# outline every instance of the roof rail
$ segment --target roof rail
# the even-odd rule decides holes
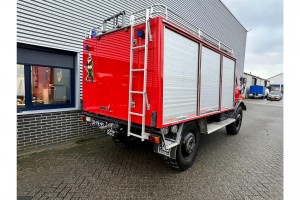
[[[131,15],[135,15],[135,21],[138,23],[145,23],[145,15],[146,9],[150,9],[150,18],[154,18],[160,16],[182,27],[204,40],[214,45],[220,49],[225,51],[233,55],[234,54],[233,49],[223,43],[219,40],[215,38],[199,28],[189,22],[184,18],[177,14],[173,11],[163,4],[155,4],[145,8],[131,13]],[[104,20],[101,27],[92,28],[86,36],[88,38],[99,36],[106,33],[115,31],[121,28],[129,26],[129,23],[125,25],[124,21],[125,14],[125,10],[117,14],[110,17]],[[113,18],[113,24],[111,29],[106,29],[107,22],[111,20]],[[119,16],[122,16],[122,25],[116,24]]]

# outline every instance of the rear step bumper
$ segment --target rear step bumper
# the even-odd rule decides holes
[[[82,113],[84,114],[79,117],[84,121],[90,123],[94,126],[98,127],[100,131],[106,131],[108,135],[114,136],[114,134],[122,129],[127,129],[127,121],[124,121],[116,119],[98,115],[86,113]],[[150,128],[146,127],[146,139],[152,142],[156,143],[161,140],[160,139],[160,131],[153,128]],[[136,131],[133,132],[140,132],[141,129],[141,125],[133,124],[132,125],[132,129]],[[136,135],[139,136],[141,135]]]
[[[118,119],[101,115],[100,114],[96,114],[87,112],[83,112],[81,116],[80,116],[83,121],[82,117],[89,117],[93,120],[100,121],[106,124],[113,123],[117,124],[121,127],[127,127],[128,123],[128,121]],[[160,134],[160,130],[152,127],[145,127],[147,133],[148,132]],[[132,128],[137,129],[141,129],[141,124],[138,124],[132,123]],[[97,125],[96,123],[95,125]]]

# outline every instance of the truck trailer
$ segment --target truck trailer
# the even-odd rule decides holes
[[[237,135],[242,125],[243,112],[246,108],[241,95],[245,79],[237,80],[236,75],[236,59],[233,49],[191,24],[164,5],[157,4],[135,12],[131,14],[127,25],[125,11],[120,12],[104,20],[101,27],[89,30],[83,43],[83,67],[82,98],[83,120],[91,123],[117,140],[125,143],[133,139],[143,141],[148,140],[154,144],[153,151],[163,155],[167,164],[175,170],[186,170],[192,165],[196,157],[200,139],[200,134],[209,134],[224,127],[229,135]]]
[[[251,85],[249,89],[249,97],[252,98],[259,98],[264,99],[262,98],[267,98],[268,93],[268,89],[266,89],[266,87],[259,85]]]

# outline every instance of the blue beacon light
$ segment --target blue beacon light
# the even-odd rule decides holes
[[[96,30],[94,28],[91,32],[91,38],[97,37],[96,36]]]
[[[138,30],[137,35],[139,37],[144,38],[145,34],[143,30]]]

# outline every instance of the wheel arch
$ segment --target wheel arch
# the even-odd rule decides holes
[[[238,108],[241,107],[242,107],[242,110],[246,111],[246,106],[244,102],[240,100],[240,101],[237,102],[235,106],[235,112],[237,112]]]

